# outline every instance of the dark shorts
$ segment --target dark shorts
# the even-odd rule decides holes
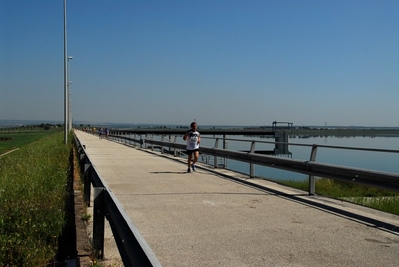
[[[186,151],[187,155],[190,155],[194,153],[192,152],[198,152],[199,150],[200,149],[197,149],[193,150],[188,150]]]

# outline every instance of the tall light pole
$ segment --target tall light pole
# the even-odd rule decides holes
[[[74,59],[73,58],[73,56],[68,56],[67,60],[68,64],[68,83],[67,81],[68,89],[68,111],[69,109],[68,115],[69,119],[68,124],[68,131],[69,133],[72,129],[72,111],[71,88],[72,81],[70,79],[70,60]]]
[[[66,11],[66,0],[64,0],[64,143],[67,144],[68,142],[68,105],[69,107],[68,98],[68,90],[67,85],[68,81],[67,70],[67,40]]]

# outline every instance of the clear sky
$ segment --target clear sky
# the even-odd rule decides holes
[[[292,122],[297,125],[388,126],[399,126],[399,0],[145,0],[67,0],[68,55],[73,56],[70,66],[73,120],[78,121],[122,123],[188,124],[195,118],[199,125],[271,125],[273,121]],[[0,119],[64,120],[64,31],[63,0],[0,0]]]

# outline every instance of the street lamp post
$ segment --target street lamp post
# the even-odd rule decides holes
[[[72,111],[71,88],[72,81],[70,79],[70,60],[74,59],[73,58],[73,56],[68,56],[68,67],[68,77],[67,81],[68,89],[68,115],[69,119],[68,124],[68,131],[69,133],[72,129]]]
[[[67,38],[66,17],[67,19],[66,12],[66,0],[64,0],[64,143],[67,144],[68,142],[68,105],[69,107],[68,100],[68,90],[67,86],[68,82],[67,71]]]

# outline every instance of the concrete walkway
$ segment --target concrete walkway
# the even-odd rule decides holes
[[[248,179],[243,175],[223,170],[217,171],[200,164],[196,172],[186,173],[186,160],[145,150],[130,147],[103,139],[80,131],[75,131],[77,136],[86,149],[91,161],[120,202],[163,266],[284,266],[288,267],[313,266],[399,266],[399,217],[348,203],[317,196],[308,197],[306,192],[295,190],[266,181],[257,179]],[[106,244],[104,251],[106,257],[116,249]],[[250,184],[265,186],[265,190],[257,188]],[[232,177],[237,180],[231,180],[227,178]]]

